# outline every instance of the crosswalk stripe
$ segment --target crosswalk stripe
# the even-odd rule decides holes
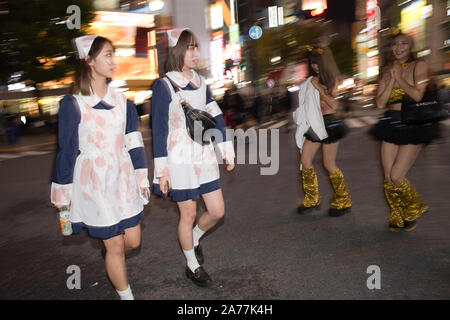
[[[344,121],[348,127],[353,128],[359,128],[367,126],[367,124],[361,121],[354,118],[347,118],[349,119],[345,119]]]
[[[289,122],[289,120],[284,120],[282,121],[277,123],[269,127],[266,128],[268,129],[275,129],[279,128],[283,126]]]
[[[22,156],[38,155],[42,155],[47,154],[52,152],[54,151],[23,151],[25,152],[21,152]]]
[[[266,128],[264,127],[269,126],[278,121],[276,120],[271,120],[273,121],[269,121],[260,125],[259,128]]]
[[[23,156],[19,154],[0,154],[0,160],[4,160],[17,158]]]
[[[450,124],[450,118],[448,119],[447,119],[441,122],[443,124],[449,126]]]
[[[370,125],[372,125],[378,122],[377,118],[372,117],[368,116],[364,116],[359,119],[361,119]]]

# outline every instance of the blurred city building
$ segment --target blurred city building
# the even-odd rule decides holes
[[[356,21],[353,27],[354,48],[357,52],[358,60],[355,66],[355,75],[365,83],[375,82],[383,66],[387,64],[392,57],[390,56],[389,37],[396,30],[400,30],[410,36],[414,41],[414,50],[418,57],[425,59],[433,74],[444,84],[449,85],[448,74],[450,68],[448,48],[449,40],[449,13],[450,1],[446,0],[356,0]]]
[[[362,87],[364,94],[376,90],[375,83],[383,67],[389,60],[388,38],[395,26],[413,37],[417,54],[426,60],[435,76],[448,87],[449,53],[449,0],[223,0],[93,0],[94,18],[86,30],[88,34],[99,34],[112,40],[116,48],[117,69],[113,84],[119,88],[138,105],[151,99],[151,86],[156,79],[164,74],[163,64],[167,47],[164,39],[166,30],[172,28],[190,28],[198,38],[200,53],[199,72],[206,77],[215,97],[220,100],[227,89],[240,90],[247,97],[263,94],[281,93],[306,78],[307,70],[301,48],[306,45],[323,45],[331,48],[342,73],[340,88]],[[59,102],[63,95],[68,93],[72,82],[72,75],[68,74],[66,78],[40,83],[37,87],[38,95],[22,83],[14,83],[0,88],[0,100],[4,100],[13,113],[37,115],[57,113]]]

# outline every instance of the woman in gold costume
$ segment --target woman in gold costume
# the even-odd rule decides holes
[[[384,173],[384,192],[390,208],[389,231],[413,231],[417,225],[416,219],[428,210],[428,206],[423,200],[406,177],[407,173],[414,163],[423,146],[439,136],[439,123],[430,123],[418,125],[407,125],[401,121],[401,107],[404,96],[408,96],[415,101],[421,101],[423,97],[429,82],[427,65],[424,61],[415,59],[412,54],[412,41],[406,34],[398,33],[392,36],[391,50],[395,59],[387,68],[380,78],[376,99],[377,108],[388,108],[388,110],[371,131],[375,139],[381,142],[381,161]]]
[[[305,112],[300,118],[307,118],[307,131],[297,138],[303,142],[301,150],[302,184],[305,195],[298,208],[298,213],[302,214],[314,208],[318,208],[321,202],[317,177],[313,164],[314,156],[322,146],[323,165],[328,174],[334,193],[328,213],[332,217],[341,216],[350,211],[352,202],[348,188],[342,172],[336,164],[336,159],[340,140],[346,135],[347,129],[342,120],[336,116],[339,103],[336,99],[336,83],[338,71],[331,52],[326,48],[313,48],[307,45],[308,55],[309,77],[300,86],[299,92],[304,97],[299,99],[306,102],[300,104],[298,110]],[[309,118],[312,110],[317,109],[318,116]],[[323,132],[324,139],[320,137],[320,132]]]

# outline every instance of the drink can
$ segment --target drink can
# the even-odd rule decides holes
[[[70,220],[69,221],[70,216],[70,212],[68,211],[66,206],[63,206],[61,211],[60,212],[60,222],[61,232],[64,236],[68,236],[72,234],[72,226]]]

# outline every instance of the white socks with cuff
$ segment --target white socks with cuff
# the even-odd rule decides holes
[[[200,266],[196,258],[194,249],[189,249],[191,250],[183,250],[183,252],[185,256],[187,261],[187,265],[192,272],[195,272],[196,269],[200,267]]]
[[[200,266],[196,258],[194,248],[190,250],[183,250],[183,252],[185,256],[187,261],[187,265],[192,272],[193,272]],[[199,244],[199,239],[204,235],[205,231],[203,231],[196,225],[193,230],[193,244],[196,248]]]
[[[197,247],[199,244],[199,239],[204,235],[205,231],[203,231],[199,228],[198,224],[194,227],[193,232],[193,241],[194,247]]]
[[[131,290],[130,286],[128,284],[128,288],[123,291],[120,291],[116,289],[116,291],[122,300],[134,300],[134,297]]]

